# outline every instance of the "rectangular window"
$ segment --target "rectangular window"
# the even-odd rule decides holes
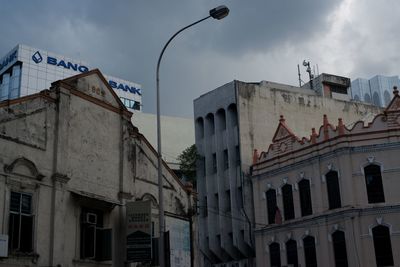
[[[226,210],[227,212],[231,212],[231,201],[230,190],[226,190],[226,195],[227,201],[226,199],[227,203]]]
[[[225,170],[229,168],[229,164],[228,151],[226,148],[223,152],[224,158],[224,168]]]
[[[236,152],[236,156],[235,154],[236,158],[236,165],[240,165],[240,152],[238,144],[235,148]]]
[[[112,259],[112,229],[103,228],[103,212],[98,210],[86,208],[82,208],[81,219],[81,258],[87,259],[91,259],[99,261],[106,261]]]
[[[216,173],[217,171],[217,164],[216,153],[213,153],[212,156],[212,163],[213,173]]]
[[[9,234],[9,247],[11,252],[23,252],[27,253],[33,251],[33,219],[34,217],[32,213],[32,196],[28,194],[23,193],[11,192],[10,199]]]

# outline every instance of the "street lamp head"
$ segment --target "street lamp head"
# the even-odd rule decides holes
[[[219,20],[223,19],[225,17],[229,14],[229,9],[224,5],[222,5],[210,10],[209,13],[212,18]]]

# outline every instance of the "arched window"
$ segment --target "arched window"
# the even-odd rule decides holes
[[[364,101],[368,103],[372,103],[371,100],[371,98],[369,94],[365,94],[364,97]]]
[[[389,228],[385,226],[380,225],[378,226],[377,226],[372,229],[374,246],[375,250],[375,254],[377,266],[394,266],[394,262],[393,258],[391,242],[390,237],[390,233]]]
[[[377,92],[374,92],[373,95],[373,104],[377,106],[381,106],[380,99],[380,98]]]
[[[335,262],[335,266],[338,267],[348,267],[347,253],[346,246],[345,235],[343,231],[335,231],[332,235],[332,239],[334,251]]]
[[[301,210],[301,215],[304,216],[311,215],[312,213],[312,204],[311,199],[310,184],[309,180],[305,179],[303,179],[298,183],[299,187],[299,191]]]
[[[271,267],[281,267],[280,249],[280,247],[279,243],[275,242],[269,245],[270,257],[270,263]]]
[[[360,101],[360,97],[358,95],[354,95],[354,98],[352,98],[356,101]]]
[[[305,266],[308,267],[317,267],[317,262],[315,244],[315,238],[311,236],[308,236],[303,239],[304,250],[305,262]]]
[[[277,204],[276,197],[276,190],[272,189],[269,189],[266,193],[267,206],[268,220],[268,224],[274,224],[275,222],[275,217]]]
[[[217,124],[219,128],[219,130],[225,130],[226,128],[226,117],[225,110],[223,109],[219,109],[217,112]]]
[[[283,209],[284,207],[284,219],[287,220],[294,219],[294,208],[293,199],[292,186],[288,184],[287,184],[282,187]]]
[[[235,104],[230,104],[228,108],[228,114],[229,126],[232,127],[236,126],[238,124],[237,115],[237,109]]]
[[[386,106],[390,103],[391,99],[391,97],[390,93],[386,90],[385,89],[384,96],[385,106]]]
[[[286,242],[287,264],[289,265],[292,265],[294,267],[298,267],[298,258],[297,247],[297,243],[295,240],[291,239]]]
[[[325,176],[326,178],[327,188],[329,207],[329,209],[333,209],[340,208],[341,206],[341,198],[339,185],[338,174],[336,171],[329,171]]]
[[[196,134],[198,138],[203,138],[204,136],[204,123],[203,118],[199,117],[196,121]]]
[[[206,116],[207,128],[207,135],[211,135],[215,134],[215,128],[214,115],[211,113],[210,113]]]
[[[364,170],[366,185],[368,199],[368,203],[376,203],[385,202],[384,192],[383,188],[381,172],[380,166],[373,164],[372,164],[365,167]]]

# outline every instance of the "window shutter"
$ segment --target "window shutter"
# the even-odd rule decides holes
[[[81,246],[81,257],[84,258],[95,258],[96,240],[96,226],[94,225],[83,225],[82,231]]]
[[[101,261],[105,261],[112,260],[112,229],[96,229],[96,260]]]

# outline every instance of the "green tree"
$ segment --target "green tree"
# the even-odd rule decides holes
[[[178,156],[178,160],[180,165],[180,170],[183,175],[186,179],[188,181],[192,183],[195,188],[196,188],[196,162],[198,157],[197,150],[195,144],[193,144],[187,148]]]

